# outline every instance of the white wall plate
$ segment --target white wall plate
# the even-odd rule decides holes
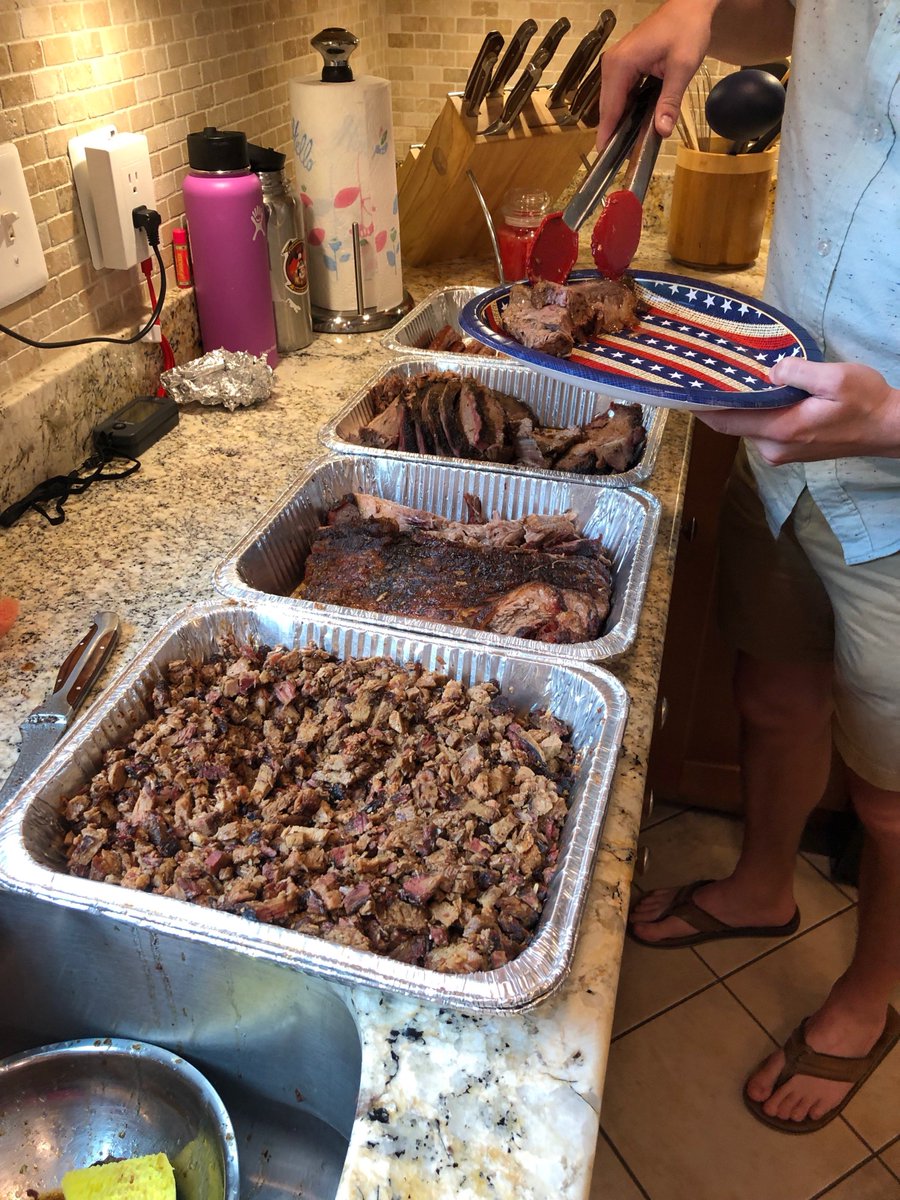
[[[104,269],[104,265],[100,242],[98,224],[89,182],[85,150],[86,144],[101,145],[112,138],[117,132],[116,124],[108,124],[88,133],[71,138],[68,143],[68,152],[93,264],[96,270]]]
[[[17,148],[11,143],[0,144],[0,309],[7,307],[43,287],[49,280],[42,246]]]

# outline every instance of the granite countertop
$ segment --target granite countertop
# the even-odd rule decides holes
[[[656,471],[646,486],[660,498],[663,512],[635,648],[609,666],[630,691],[631,709],[572,971],[559,993],[529,1012],[507,1017],[471,1017],[361,987],[344,989],[344,998],[356,1017],[363,1050],[361,1092],[338,1200],[462,1197],[581,1200],[589,1188],[631,878],[639,827],[690,438],[688,415],[670,412]],[[0,779],[15,761],[19,721],[50,690],[58,665],[98,608],[113,608],[123,618],[122,638],[104,677],[115,675],[162,624],[187,603],[212,596],[212,569],[317,452],[317,431],[361,384],[391,358],[377,335],[318,336],[308,350],[286,358],[277,369],[273,397],[260,407],[230,413],[220,409],[183,409],[179,425],[143,455],[141,471],[127,480],[97,485],[69,502],[65,524],[52,528],[32,512],[1,535],[3,565],[0,594],[18,597],[22,615],[0,645]],[[417,300],[443,285],[496,282],[490,264],[454,263],[405,271],[406,284]],[[640,266],[678,271],[665,255],[662,234],[651,229],[642,243]],[[714,278],[744,291],[759,293],[759,270]],[[41,385],[46,391],[53,374],[45,369]]]

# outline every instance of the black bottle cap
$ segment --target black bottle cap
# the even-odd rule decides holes
[[[268,172],[277,172],[283,170],[287,156],[271,147],[263,147],[249,142],[248,146],[250,167],[255,173]]]
[[[187,134],[188,159],[190,167],[202,171],[238,171],[248,169],[250,165],[246,135],[238,131],[223,131],[213,127],[207,127],[202,131]]]

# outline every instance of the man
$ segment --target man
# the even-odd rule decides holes
[[[786,936],[798,927],[792,888],[795,857],[806,819],[824,792],[833,739],[846,764],[851,797],[865,833],[860,882],[858,937],[853,959],[814,1014],[749,1077],[743,1095],[760,1120],[791,1133],[813,1131],[834,1118],[900,1037],[900,1020],[889,999],[900,982],[900,136],[900,0],[796,0],[737,0],[669,0],[605,55],[598,146],[607,144],[633,83],[648,72],[664,79],[655,122],[664,137],[672,132],[684,90],[706,53],[737,64],[793,54],[765,297],[809,329],[825,351],[826,363],[786,358],[770,372],[774,383],[802,388],[809,398],[781,410],[712,412],[702,418],[715,429],[746,438],[722,516],[720,601],[726,630],[738,649],[734,694],[741,718],[745,830],[741,857],[728,879],[651,893],[633,908],[630,932],[647,946],[685,945],[754,931]]]

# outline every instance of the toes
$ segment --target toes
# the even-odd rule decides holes
[[[632,928],[636,937],[647,942],[664,942],[672,939],[690,935],[695,932],[688,924],[678,918],[673,917],[665,920],[652,922],[640,921],[632,923]]]
[[[768,1101],[772,1095],[776,1081],[785,1061],[783,1052],[777,1050],[759,1066],[750,1078],[747,1084],[747,1093],[751,1098],[760,1103]],[[769,1115],[776,1115],[772,1111]]]

